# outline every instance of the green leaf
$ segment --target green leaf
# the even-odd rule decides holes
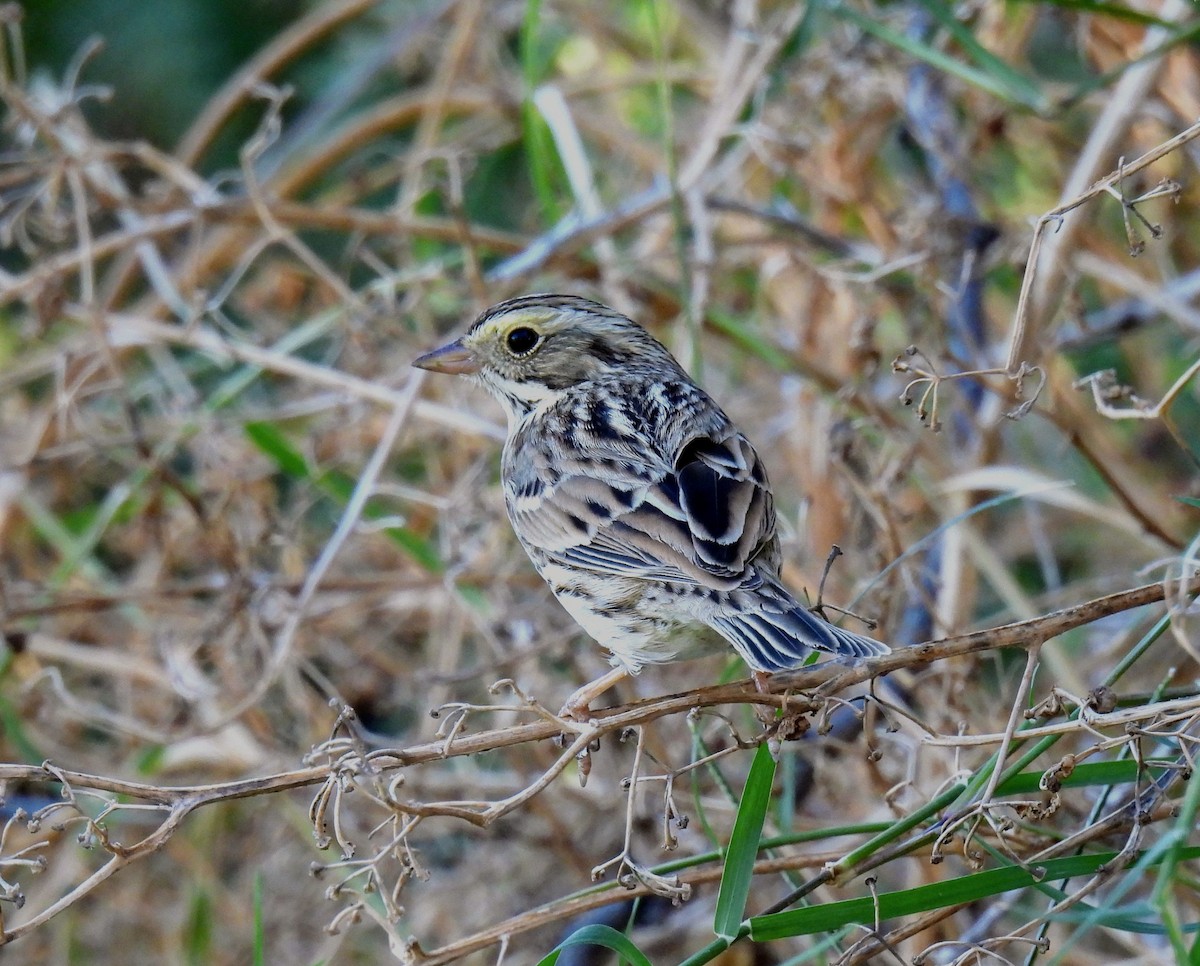
[[[915,38],[900,33],[846,4],[837,4],[831,11],[853,22],[865,32],[936,69],[969,83],[1007,102],[1019,104],[1037,111],[1044,111],[1048,105],[1045,97],[1037,87],[1021,75],[1007,67],[999,74],[989,59],[987,69],[977,68],[964,63],[938,49]],[[972,38],[973,51],[981,50]],[[955,30],[956,39],[962,40]]]
[[[25,729],[25,718],[6,696],[0,696],[0,733],[4,734],[11,744],[6,750],[6,758],[11,761],[14,754],[21,760],[30,764],[39,764],[46,760],[46,754],[38,748]]]
[[[1180,910],[1175,893],[1181,886],[1178,867],[1183,854],[1186,850],[1185,844],[1196,827],[1197,814],[1200,810],[1200,782],[1193,776],[1188,782],[1181,802],[1177,803],[1177,817],[1173,826],[1159,841],[1163,849],[1163,859],[1152,895],[1151,900],[1157,907],[1159,918],[1166,928],[1177,962],[1193,962],[1196,954],[1195,944],[1189,949],[1185,943],[1185,927],[1180,921]]]
[[[192,894],[182,932],[182,946],[188,964],[201,964],[212,961],[215,920],[212,899],[208,892],[201,887],[195,886]]]
[[[338,502],[344,505],[352,498],[357,484],[355,480],[341,471],[330,470],[323,472],[315,478],[316,484],[326,493],[336,498]]]
[[[1115,67],[1096,78],[1079,85],[1070,96],[1060,100],[1057,105],[1059,110],[1063,111],[1076,104],[1093,92],[1107,88],[1118,80],[1129,70],[1143,63],[1162,60],[1167,53],[1175,47],[1190,42],[1200,35],[1200,22],[1193,21],[1181,27],[1164,23],[1165,27],[1172,28],[1163,42],[1142,52],[1137,56],[1121,62]]]
[[[1139,780],[1139,765],[1131,760],[1120,760],[1077,765],[1071,775],[1062,780],[1063,788],[1102,785],[1108,786],[1133,782]],[[1039,791],[1042,771],[1018,773],[1003,781],[997,791],[998,795],[1024,794]],[[1150,777],[1157,777],[1161,772],[1154,760],[1143,763],[1150,769]]]
[[[521,107],[522,133],[529,166],[529,174],[545,220],[552,224],[558,220],[560,208],[554,186],[554,173],[559,161],[550,129],[533,103],[533,94],[545,69],[538,56],[538,39],[540,22],[541,0],[527,0],[520,37],[520,56],[525,89]]]
[[[310,474],[306,459],[300,451],[293,447],[276,425],[268,422],[247,422],[244,427],[245,434],[257,448],[272,459],[283,473],[293,478],[307,478]]]
[[[743,351],[755,356],[775,369],[781,371],[786,371],[790,368],[785,354],[781,349],[748,328],[745,322],[715,308],[710,310],[707,317],[712,326],[738,345]]]
[[[966,24],[959,20],[952,9],[940,0],[922,0],[922,5],[955,40],[962,49],[985,75],[990,76],[998,86],[1008,91],[1010,99],[1042,111],[1048,104],[1045,96],[1037,84],[980,44]]]
[[[393,526],[385,529],[386,535],[406,552],[419,564],[430,573],[439,574],[445,570],[445,566],[432,544],[409,529],[402,526]]]
[[[588,945],[603,947],[619,954],[633,966],[652,966],[649,959],[624,935],[611,927],[601,924],[591,924],[582,927],[574,932],[539,962],[537,966],[555,966],[562,950],[570,947]]]
[[[301,452],[293,446],[275,424],[264,422],[249,422],[244,427],[246,434],[259,449],[273,460],[283,473],[290,477],[309,479],[325,494],[335,500],[338,505],[345,506],[353,496],[357,484],[354,479],[337,470],[314,472]],[[404,526],[390,526],[383,529],[387,536],[430,573],[438,574],[443,572],[445,567],[436,550],[430,542]],[[370,520],[384,519],[387,514],[368,505],[361,511],[364,518]]]
[[[878,917],[883,920],[949,907],[1032,886],[1046,880],[1093,874],[1104,864],[1116,858],[1117,852],[1106,852],[1056,858],[1039,864],[1040,876],[1035,877],[1031,871],[1019,866],[1004,867],[905,890],[880,894],[878,898]],[[823,932],[853,923],[873,925],[876,915],[876,903],[870,896],[757,917],[750,920],[750,937],[757,942]],[[1189,860],[1200,857],[1200,846],[1180,850],[1179,860]]]
[[[161,767],[166,755],[166,746],[162,744],[151,744],[144,751],[137,755],[135,768],[139,775],[154,775]]]
[[[252,888],[253,930],[252,963],[256,966],[264,966],[266,961],[265,950],[265,932],[263,882],[263,875],[260,870],[255,876]]]
[[[1176,25],[1172,22],[1122,5],[1094,0],[1049,0],[1048,4],[1059,8],[1107,16],[1149,26],[1151,25],[1169,28]],[[1018,0],[1018,2],[1043,5],[1047,4],[1047,0]]]
[[[753,874],[753,868],[771,795],[776,764],[767,744],[763,743],[759,746],[749,772],[738,809],[729,845],[725,853],[725,862],[719,889],[714,920],[714,931],[718,937],[732,942],[740,933]]]

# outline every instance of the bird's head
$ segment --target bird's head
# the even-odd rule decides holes
[[[484,311],[461,338],[414,360],[413,365],[431,371],[472,376],[503,402],[511,417],[518,418],[545,400],[579,384],[611,378],[656,374],[661,378],[686,377],[668,350],[631,319],[598,303],[573,296],[541,294],[509,300]]]

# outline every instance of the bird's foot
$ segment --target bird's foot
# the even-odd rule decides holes
[[[558,712],[558,717],[569,722],[585,723],[591,719],[592,715],[590,707],[590,696],[580,694],[584,689],[579,689],[571,695]]]
[[[773,676],[771,672],[752,670],[752,678],[756,692],[766,697],[773,693],[772,685],[773,681]],[[776,721],[780,714],[780,710],[775,704],[762,704],[755,707],[755,714],[759,721],[764,725],[770,726]]]
[[[590,720],[592,716],[590,706],[591,702],[621,681],[628,677],[628,671],[622,667],[616,667],[594,681],[576,690],[566,701],[559,712],[559,717],[569,721],[584,723]]]

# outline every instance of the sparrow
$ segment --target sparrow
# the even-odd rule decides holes
[[[507,414],[508,430],[502,458],[503,491],[511,525],[539,574],[577,623],[610,653],[613,671],[576,692],[562,709],[578,718],[597,695],[645,665],[676,661],[731,648],[747,663],[761,689],[770,673],[800,666],[816,650],[850,663],[888,653],[887,645],[831,624],[800,603],[780,580],[781,553],[771,488],[763,465],[752,444],[661,343],[630,318],[595,301],[567,295],[535,294],[502,302],[479,314],[464,336],[414,360],[414,367],[467,377],[496,396]]]

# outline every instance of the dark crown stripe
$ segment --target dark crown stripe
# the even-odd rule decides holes
[[[500,316],[525,309],[543,308],[560,309],[572,309],[589,312],[595,315],[612,318],[627,319],[624,315],[600,303],[582,297],[549,293],[542,293],[523,296],[507,300],[493,306],[480,315],[471,326],[470,331],[475,332],[489,321]]]

